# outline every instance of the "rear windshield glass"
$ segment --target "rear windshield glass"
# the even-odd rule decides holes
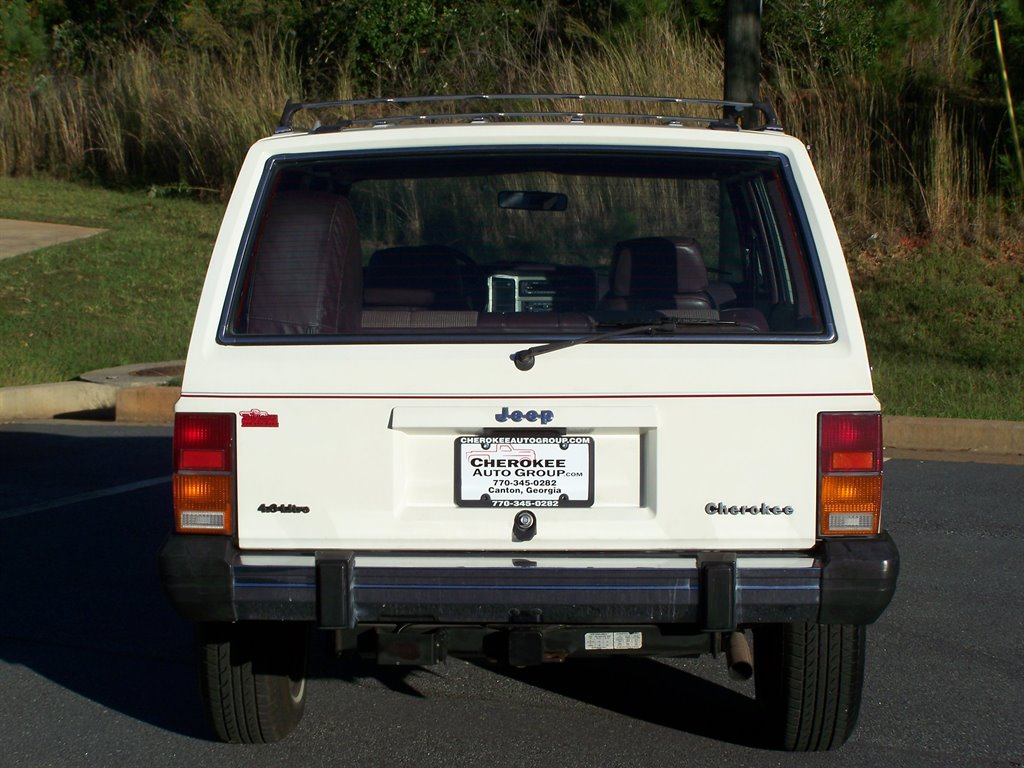
[[[781,162],[773,158],[671,154],[520,152],[282,160],[272,163],[257,217],[240,258],[235,292],[226,309],[224,336],[229,339],[315,341],[359,342],[453,337],[470,340],[510,336],[551,336],[599,333],[636,324],[661,323],[670,331],[658,340],[683,340],[710,334],[749,341],[782,335],[821,336],[826,328],[809,257]],[[620,340],[646,340],[641,334]]]

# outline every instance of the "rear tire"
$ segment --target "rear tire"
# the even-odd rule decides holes
[[[234,624],[202,624],[197,629],[201,695],[208,719],[220,741],[236,743],[267,743],[280,740],[294,730],[303,715],[305,700],[305,671],[308,649],[308,625],[289,622],[243,622]]]
[[[756,700],[763,713],[767,739],[772,746],[789,751],[814,751],[834,749],[844,744],[855,728],[862,696],[866,635],[864,625],[839,625],[797,623],[764,626],[753,629]]]

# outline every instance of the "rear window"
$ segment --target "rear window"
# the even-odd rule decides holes
[[[764,156],[529,151],[426,154],[276,160],[270,164],[262,198],[240,256],[234,291],[226,307],[222,338],[226,341],[343,343],[573,336],[657,323],[656,341],[690,340],[711,335],[720,340],[757,341],[786,336],[823,337],[827,330],[811,259],[781,159]],[[651,334],[617,337],[621,341],[651,341]]]

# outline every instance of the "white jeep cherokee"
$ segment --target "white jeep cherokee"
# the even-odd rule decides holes
[[[855,301],[838,237],[804,145],[781,131],[769,106],[669,98],[560,95],[409,98],[287,105],[277,134],[254,144],[240,171],[212,256],[195,323],[174,429],[174,529],[159,558],[165,591],[181,614],[198,624],[202,696],[216,732],[224,741],[263,742],[284,737],[302,717],[309,628],[324,630],[339,653],[355,651],[386,664],[433,664],[451,655],[484,657],[517,666],[612,654],[679,656],[723,653],[735,671],[753,675],[769,743],[797,751],[842,745],[854,727],[861,697],[866,625],[878,618],[894,592],[899,552],[880,526],[882,467],[880,418]],[[736,117],[759,109],[766,127],[741,130]],[[301,110],[326,118],[303,131],[291,126]]]

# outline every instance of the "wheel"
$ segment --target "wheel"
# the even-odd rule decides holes
[[[305,669],[308,650],[308,625],[290,622],[242,622],[234,624],[203,624],[198,627],[197,634],[201,694],[208,719],[220,740],[235,743],[266,743],[280,740],[294,730],[303,715],[305,700]]]
[[[767,739],[772,746],[791,751],[809,751],[828,750],[841,746],[853,732],[858,716],[862,693],[866,638],[865,627],[861,625],[839,625],[797,623],[765,626],[754,628],[754,660],[756,700],[763,713]]]

